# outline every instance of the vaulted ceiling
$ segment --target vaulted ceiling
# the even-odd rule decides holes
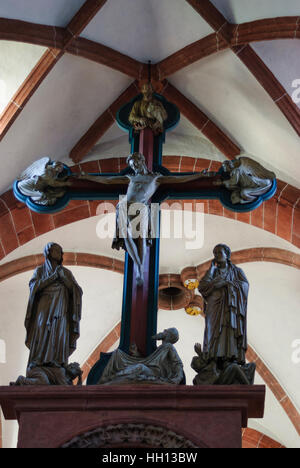
[[[46,155],[69,164],[123,157],[129,152],[128,135],[118,128],[115,119],[117,109],[137,94],[141,83],[147,78],[147,64],[150,59],[153,82],[158,92],[177,105],[181,113],[180,123],[167,137],[163,150],[165,155],[206,159],[209,163],[235,157],[241,152],[246,152],[275,172],[284,184],[276,198],[279,202],[286,187],[300,188],[299,140],[300,130],[300,0],[142,0],[44,0],[1,0],[0,12],[0,147],[3,164],[0,176],[0,194],[10,189],[14,180],[32,161]],[[251,296],[251,345],[268,365],[298,409],[300,405],[297,384],[299,366],[291,364],[289,344],[300,335],[299,315],[295,311],[299,298],[296,284],[299,278],[299,272],[287,266],[281,267],[263,263],[255,274],[256,262],[246,267],[256,295]],[[256,247],[277,247],[296,253],[300,244],[289,239],[278,239],[277,232],[267,233],[257,227],[246,225],[235,219],[218,219],[207,212],[204,248],[197,253],[185,252],[184,241],[163,242],[161,273],[178,273],[187,265],[195,265],[208,260],[213,242],[226,241],[234,250]],[[65,250],[95,253],[121,259],[111,252],[109,242],[99,244],[95,226],[86,220],[45,234],[6,254],[1,263],[40,252],[43,243],[51,239],[61,242]],[[114,311],[109,322],[107,318],[100,320],[93,302],[93,283],[101,284],[101,292],[106,308],[110,299],[104,295],[111,283],[122,287],[119,279],[88,267],[84,272],[77,270],[88,296],[89,322],[85,322],[86,331],[90,335],[93,321],[98,320],[98,334],[89,342],[85,340],[77,358],[83,362],[119,319],[120,307],[118,294],[112,294],[110,306]],[[266,416],[256,427],[285,445],[296,446],[297,431],[270,392]],[[20,292],[11,300],[10,307],[18,310],[18,337],[22,340],[22,304],[27,300],[24,286],[31,274],[23,275],[1,282],[1,295],[7,290]],[[187,326],[179,310],[172,317],[161,310],[159,322],[162,327],[173,321],[188,334],[194,333],[190,321]],[[0,317],[0,339],[2,326],[7,341],[13,332],[7,317]],[[21,373],[26,359],[26,351],[18,350],[25,353],[17,365],[18,352],[12,352],[12,361]],[[299,198],[295,198],[290,208],[294,228]],[[276,321],[267,333],[266,342],[262,333],[275,315]],[[3,378],[13,379],[8,363],[3,370]],[[11,445],[12,433],[9,428],[6,440]],[[198,336],[190,339],[198,341],[203,327],[199,325]],[[270,305],[262,307],[265,293]],[[278,344],[282,342],[284,349],[280,354]],[[278,420],[284,430],[278,431]],[[184,353],[184,344],[179,350]]]

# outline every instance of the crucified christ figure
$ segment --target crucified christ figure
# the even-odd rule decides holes
[[[89,175],[82,173],[78,178],[105,184],[128,184],[127,195],[121,199],[117,206],[116,215],[116,235],[112,247],[118,249],[121,247],[129,254],[137,268],[136,280],[138,285],[143,285],[143,267],[146,256],[147,245],[151,244],[151,238],[149,238],[150,212],[150,200],[160,185],[168,183],[183,183],[188,182],[211,175],[210,173],[195,173],[191,175],[177,176],[165,176],[159,173],[154,173],[148,170],[143,154],[136,152],[128,156],[127,161],[134,173],[122,176],[106,176]]]

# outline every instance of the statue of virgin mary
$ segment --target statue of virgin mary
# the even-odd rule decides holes
[[[58,244],[48,243],[44,249],[45,263],[36,269],[29,283],[30,293],[25,322],[26,334],[26,345],[30,351],[27,370],[37,367],[67,367],[69,356],[74,352],[79,334],[79,325],[81,317],[81,303],[82,291],[72,274],[69,270],[62,266],[63,250]]]

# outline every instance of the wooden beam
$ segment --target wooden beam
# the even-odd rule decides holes
[[[72,42],[66,49],[67,52],[73,55],[79,56],[109,67],[127,75],[135,79],[143,79],[147,74],[147,65],[144,64],[130,57],[101,44],[79,37]]]
[[[6,40],[18,42],[22,42],[62,50],[73,55],[81,57],[109,67],[125,74],[139,80],[144,79],[147,75],[147,65],[119,52],[101,44],[78,36],[85,26],[87,21],[91,14],[92,9],[87,9],[84,17],[82,12],[78,12],[78,17],[70,22],[66,29],[62,28],[15,20],[0,18],[0,40]],[[76,30],[76,34],[70,33]],[[82,22],[78,23],[80,17]]]
[[[67,31],[71,37],[70,42],[83,31],[90,22],[96,15],[99,11],[105,4],[108,0],[86,0],[86,1],[71,20],[66,28],[66,32]]]
[[[91,60],[119,71],[140,81],[146,78],[148,66],[101,44],[83,38],[77,37],[100,8],[105,4],[107,0],[88,0],[77,13],[66,28],[62,28],[26,22],[17,20],[0,18],[0,39],[25,42],[50,47],[19,89],[0,117],[0,142],[28,100],[62,55],[66,52]],[[250,41],[268,40],[286,38],[300,38],[300,30],[299,17],[287,17],[254,21],[238,25],[232,25],[224,26],[226,20],[208,0],[187,0],[214,28],[218,28],[217,32],[191,44],[165,59],[156,65],[152,65],[154,78],[159,81],[185,67],[205,57],[231,46],[234,52],[240,51],[236,46]],[[288,96],[283,96],[278,105],[290,121],[298,120],[298,109]],[[294,126],[298,129],[298,122]]]
[[[156,65],[159,79],[162,80],[169,76],[203,58],[211,55],[229,47],[227,43],[222,39],[218,39],[216,33],[214,33],[187,46],[163,60]]]
[[[214,30],[218,36],[227,42],[230,42],[230,25],[228,22],[218,9],[212,4],[210,0],[186,0],[202,17]]]
[[[300,137],[300,111],[299,109],[287,92],[263,61],[256,53],[250,45],[243,46],[233,47],[232,49],[249,70],[253,74],[269,95],[273,101],[279,108],[293,127]]]
[[[266,41],[280,39],[300,39],[300,17],[278,17],[258,20],[241,24],[229,24],[230,41],[230,45],[235,46],[260,41]],[[66,36],[66,32],[65,28],[28,22],[12,19],[0,18],[0,40],[6,40],[27,43],[60,49],[64,47]],[[188,55],[199,54],[198,60],[217,51],[216,42],[216,32],[187,46],[163,60],[160,64],[169,62],[173,57],[181,60],[184,53]],[[99,43],[78,38],[79,42],[76,41],[73,47],[68,46],[66,51],[75,55],[77,45],[78,49],[77,55],[85,57],[89,53],[89,59],[98,62],[99,60],[97,52],[88,51],[89,47],[96,47]],[[221,38],[221,44],[222,50],[225,46],[225,40]]]
[[[199,130],[229,159],[233,159],[240,154],[241,150],[213,121],[209,119],[209,117],[187,98],[175,87],[165,80],[165,87],[162,93],[165,97],[176,105],[184,116]]]
[[[147,75],[147,65],[119,52],[101,44],[81,37],[77,37],[84,28],[91,12],[88,8],[84,17],[82,11],[76,19],[72,20],[67,28],[62,28],[15,20],[0,18],[0,40],[6,40],[27,43],[62,50],[73,55],[81,57],[109,67],[134,78],[139,80],[144,79]],[[76,35],[70,32],[76,30]],[[83,21],[79,25],[79,18]]]
[[[223,16],[209,0],[186,0],[215,30],[228,44],[232,50],[245,65],[264,88],[295,130],[300,137],[300,110],[271,71],[263,61],[248,44],[241,46],[232,45],[233,41],[238,42],[239,38],[239,28],[237,25],[232,36],[232,27]],[[294,37],[298,37],[300,17],[296,21],[292,20],[293,26]],[[283,23],[286,27],[290,20],[282,20],[277,23],[280,30]],[[244,30],[249,32],[251,29],[248,24]],[[261,28],[261,23],[256,22],[256,28]],[[270,23],[268,21],[265,25]]]
[[[63,28],[33,23],[12,19],[0,18],[0,40],[4,40],[22,42],[46,47],[62,49],[64,41],[65,29]]]
[[[231,46],[246,44],[253,42],[274,40],[281,39],[300,39],[300,17],[279,17],[277,18],[271,18],[253,21],[237,25],[230,25],[231,37]]]
[[[86,0],[86,1],[70,22],[64,31],[63,46],[60,50],[49,48],[44,54],[32,71],[28,76],[10,102],[6,107],[0,117],[0,141],[3,139],[9,129],[23,109],[26,104],[55,65],[60,58],[64,55],[66,47],[70,45],[82,31],[88,23],[103,6],[107,0]],[[47,33],[44,27],[43,31],[49,39],[49,30]],[[30,28],[29,26],[26,33],[30,34]],[[57,39],[54,37],[54,45]],[[53,33],[55,37],[55,27]],[[60,40],[61,42],[61,33]]]
[[[51,48],[46,51],[18,90],[12,98],[0,116],[0,141],[2,140],[23,109],[26,104],[42,82],[52,69],[63,53],[62,51]]]
[[[157,66],[159,79],[162,80],[176,72],[206,57],[218,52],[234,46],[247,44],[253,42],[281,39],[300,39],[300,17],[279,17],[277,18],[271,18],[249,22],[237,25],[228,23],[229,42],[219,34],[215,33],[209,35],[187,46],[161,61]],[[191,4],[196,4],[196,2],[188,2]],[[224,24],[226,20],[223,16]],[[204,4],[201,3],[202,9]]]
[[[85,134],[72,149],[69,156],[74,163],[80,163],[83,159],[95,145],[99,140],[114,123],[116,114],[120,107],[125,104],[139,93],[138,83],[135,81],[118,97],[104,113],[102,113]]]
[[[229,42],[219,33],[213,33],[187,46],[171,55],[160,62],[156,66],[158,70],[159,79],[162,80],[182,69],[200,60],[213,54],[231,47],[252,42],[264,41],[280,39],[300,39],[300,17],[279,17],[254,21],[237,25],[228,23],[228,35]],[[191,4],[196,4],[196,2],[188,2]],[[223,16],[224,24],[226,20]]]
[[[79,35],[108,0],[87,0],[71,20],[66,28],[40,24],[12,19],[0,18],[0,39],[34,44],[59,49],[63,49]]]

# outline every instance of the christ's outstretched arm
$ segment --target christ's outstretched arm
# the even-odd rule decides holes
[[[198,179],[202,178],[206,178],[210,176],[212,174],[210,173],[206,173],[200,172],[202,173],[196,173],[180,176],[173,175],[171,176],[162,176],[157,179],[160,184],[173,183],[171,184],[191,182]]]
[[[106,185],[113,184],[129,184],[129,177],[125,176],[108,176],[110,177],[105,176],[95,175],[91,175],[83,173],[81,173],[76,177],[77,179],[86,180],[97,183],[108,184]]]

